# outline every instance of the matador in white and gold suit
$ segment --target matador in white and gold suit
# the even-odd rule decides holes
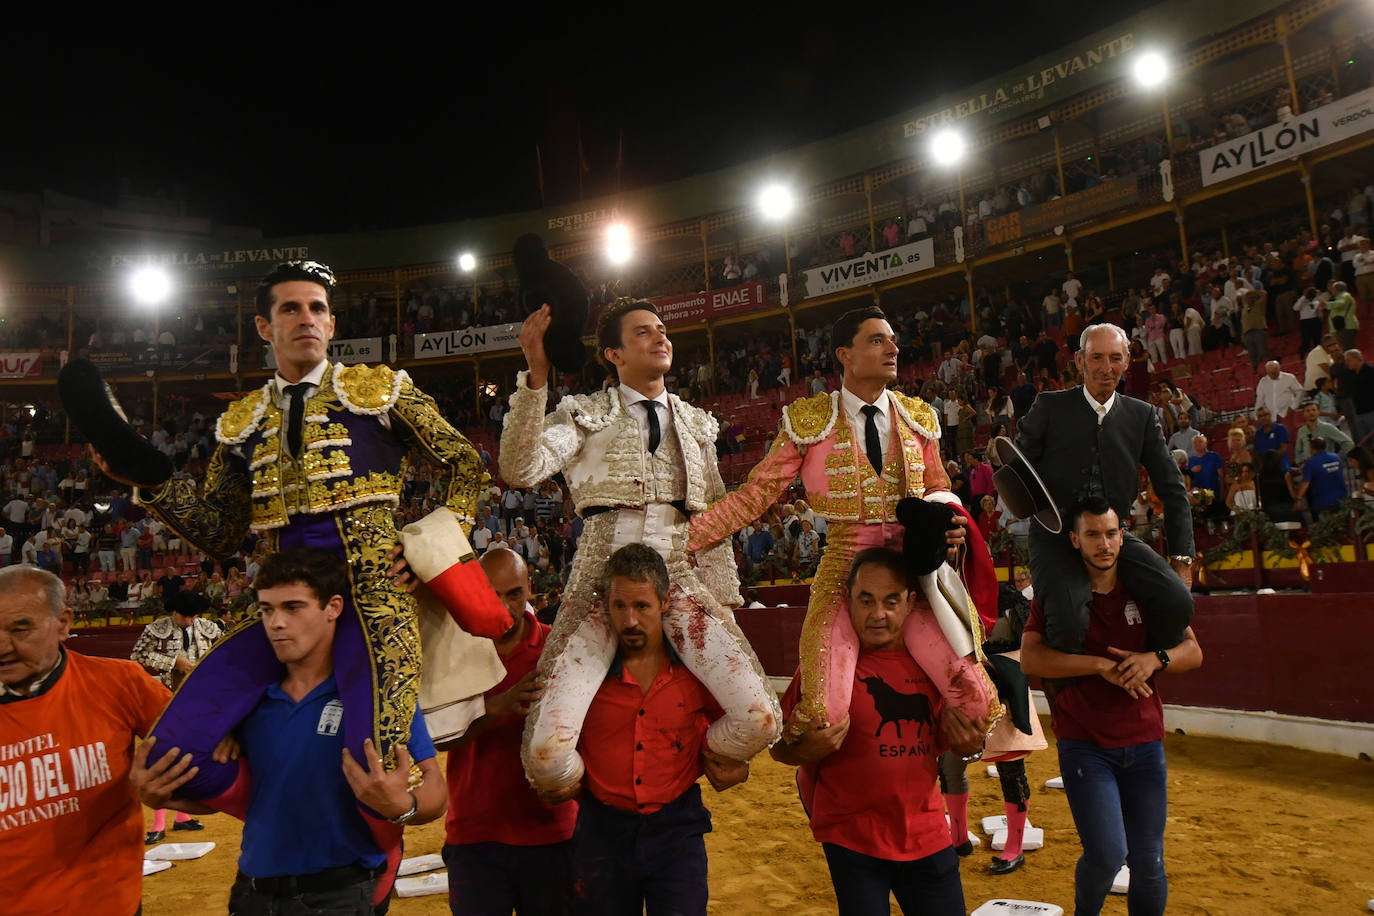
[[[597,394],[566,396],[546,418],[547,386],[531,390],[522,371],[505,417],[500,454],[500,472],[509,486],[533,486],[562,471],[584,525],[561,606],[539,665],[547,686],[527,717],[523,756],[527,776],[538,789],[556,789],[572,785],[582,778],[582,762],[576,750],[584,717],[612,662],[618,643],[596,589],[606,561],[615,550],[634,542],[654,548],[667,563],[671,586],[662,628],[674,651],[725,711],[707,732],[707,744],[716,754],[745,761],[777,740],[781,711],[758,661],[734,619],[732,609],[741,603],[738,575],[727,543],[699,552],[691,566],[686,553],[689,514],[702,511],[725,494],[716,459],[717,421],[707,412],[665,392],[650,400],[624,383]],[[647,409],[657,411],[662,437],[651,452]]]

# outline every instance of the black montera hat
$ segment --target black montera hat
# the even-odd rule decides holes
[[[173,470],[170,458],[137,432],[129,422],[113,393],[103,380],[97,367],[87,359],[72,359],[61,371],[58,378],[58,387],[63,406],[71,421],[102,457],[114,475],[144,487],[159,487],[171,477]]]
[[[543,240],[533,232],[517,239],[512,250],[519,281],[521,312],[526,318],[548,303],[551,313],[551,323],[544,337],[545,350],[554,366],[566,373],[578,373],[586,362],[586,350],[582,338],[589,315],[589,296],[584,286],[566,265],[550,259]]]
[[[1003,502],[1012,515],[1019,519],[1033,518],[1052,534],[1059,534],[1063,526],[1062,519],[1052,497],[1038,474],[1023,454],[1009,438],[999,436],[991,443],[1003,466],[994,473],[994,484]]]
[[[955,510],[947,504],[929,501],[915,497],[908,497],[899,501],[896,508],[896,518],[904,527],[902,552],[909,570],[919,575],[926,575],[936,570],[946,561],[948,549],[947,539],[951,521],[955,515]]]

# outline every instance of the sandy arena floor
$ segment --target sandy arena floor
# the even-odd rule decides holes
[[[1246,742],[1173,735],[1165,741],[1170,767],[1170,811],[1166,844],[1171,914],[1357,914],[1374,895],[1374,870],[1365,848],[1374,826],[1374,763]],[[720,795],[705,790],[716,828],[707,838],[711,872],[711,912],[733,916],[782,913],[797,916],[834,913],[835,905],[821,849],[813,840],[796,797],[791,771],[763,755],[755,761],[750,782]],[[969,911],[997,896],[1054,902],[1072,912],[1073,867],[1079,851],[1064,793],[1043,786],[1058,770],[1053,748],[1029,759],[1028,772],[1033,790],[1030,823],[1045,829],[1046,847],[1028,854],[1025,868],[999,879],[986,874],[990,837],[963,864],[963,882]],[[240,823],[225,816],[206,817],[207,830],[197,833],[169,833],[169,840],[213,840],[220,845],[208,855],[144,879],[144,914],[153,916],[225,912],[237,856]],[[984,816],[1003,813],[999,784],[979,763],[970,768],[970,822],[976,825]],[[443,842],[442,822],[407,830],[407,856],[439,852]],[[392,900],[392,914],[447,914],[446,896]],[[1103,913],[1126,914],[1125,897],[1112,896]]]

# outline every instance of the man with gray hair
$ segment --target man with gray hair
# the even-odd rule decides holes
[[[1279,361],[1271,360],[1265,364],[1265,375],[1257,381],[1255,408],[1256,412],[1267,409],[1275,419],[1283,420],[1304,395],[1304,390],[1294,374],[1282,371]]]
[[[1340,376],[1342,394],[1350,400],[1352,405],[1350,420],[1356,444],[1367,445],[1366,439],[1374,432],[1374,367],[1368,366],[1359,349],[1347,349],[1344,354],[1345,371]]]
[[[132,661],[83,656],[64,647],[72,618],[60,578],[27,565],[0,569],[0,752],[7,771],[34,775],[22,789],[18,781],[7,781],[4,830],[0,831],[0,886],[6,888],[5,912],[69,914],[104,913],[131,915],[140,909],[143,845],[143,814],[129,777],[135,736],[147,736],[171,693]],[[79,855],[52,855],[52,850],[80,851]]]
[[[1170,559],[1166,560],[1131,534],[1125,534],[1120,556],[1120,574],[1128,589],[1148,609],[1149,645],[1165,650],[1178,644],[1191,619],[1193,604],[1190,592],[1194,554],[1192,515],[1181,472],[1167,448],[1154,406],[1116,391],[1128,364],[1127,335],[1118,325],[1096,324],[1085,329],[1075,359],[1084,379],[1082,386],[1057,392],[1043,391],[1019,424],[1017,445],[1040,476],[1056,504],[1063,509],[1088,496],[1104,497],[1120,517],[1127,517],[1138,494],[1138,470],[1143,464],[1164,507],[1164,531]],[[1032,526],[1029,545],[1031,574],[1046,615],[1045,643],[1062,652],[1082,653],[1093,597],[1080,557],[1064,531],[1053,532],[1038,524]]]

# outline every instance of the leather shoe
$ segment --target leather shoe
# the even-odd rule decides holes
[[[145,836],[145,844],[150,846],[160,842],[165,838],[165,831],[148,831]]]
[[[193,818],[183,822],[174,822],[172,828],[175,831],[181,830],[192,831],[197,831],[205,829],[204,825],[196,819]]]
[[[963,843],[953,847],[956,853],[960,857],[965,857],[970,856],[974,848],[971,840],[967,840]]]
[[[1025,859],[1024,853],[1021,853],[1013,859],[1007,860],[1000,857],[993,857],[989,869],[990,874],[995,875],[1003,875],[1008,874],[1017,870],[1024,865]]]

